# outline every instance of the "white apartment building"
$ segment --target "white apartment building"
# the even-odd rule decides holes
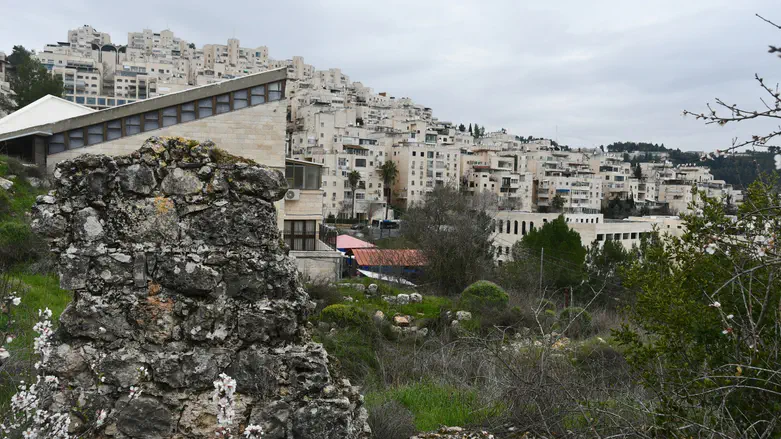
[[[495,195],[500,209],[531,211],[533,207],[533,178],[530,172],[519,171],[519,157],[514,155],[501,156],[495,154],[491,151],[483,149],[462,151],[461,158],[462,179],[461,183],[466,191],[473,194],[484,193],[490,193]]]
[[[398,178],[393,188],[394,198],[407,207],[424,201],[426,193],[432,191],[435,186],[448,185],[457,189],[460,185],[460,148],[453,146],[439,146],[435,143],[430,143],[410,141],[394,144],[389,158],[395,162],[399,173]]]

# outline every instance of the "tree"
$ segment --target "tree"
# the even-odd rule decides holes
[[[359,172],[354,170],[348,174],[348,185],[350,186],[352,193],[352,218],[355,219],[355,209],[356,191],[358,187],[359,183],[361,179],[361,176]]]
[[[470,135],[473,135],[473,130],[472,125],[470,122],[468,129]]]
[[[639,180],[642,180],[643,178],[643,174],[642,169],[639,163],[635,166],[634,171],[634,177]]]
[[[432,192],[427,193],[423,203],[413,205],[404,216],[403,236],[418,247],[425,255],[427,262],[425,273],[426,280],[442,294],[457,295],[468,285],[483,278],[493,269],[493,221],[488,212],[472,205],[470,197],[449,186],[436,186]]]
[[[49,94],[58,97],[62,97],[64,93],[64,88],[62,80],[59,76],[53,76],[37,59],[32,56],[32,52],[28,51],[22,46],[14,46],[12,54],[7,59],[10,65],[8,72],[8,81],[13,92],[13,96],[0,95],[0,110],[10,113],[31,103]]]
[[[532,269],[538,269],[541,254],[542,256],[544,278],[552,285],[559,288],[577,285],[583,280],[583,267],[587,250],[581,245],[580,235],[569,227],[563,215],[554,220],[544,224],[543,227],[530,230],[521,241],[515,243],[512,248],[513,264],[526,264]],[[535,262],[530,264],[530,259]]]
[[[463,133],[464,132],[466,131],[466,128],[463,123],[461,123],[458,128],[459,131]]]
[[[561,212],[563,209],[565,204],[565,200],[564,199],[561,195],[557,193],[551,201],[551,207],[553,212]]]
[[[383,182],[384,190],[388,192],[385,213],[385,220],[388,220],[388,210],[391,204],[392,198],[392,187],[398,176],[398,170],[396,166],[396,163],[391,160],[386,160],[377,170]]]
[[[476,138],[479,138],[480,136],[481,130],[479,125],[478,124],[474,124],[473,132],[473,136]]]
[[[758,180],[749,187],[745,202],[740,206],[736,220],[727,216],[722,200],[706,198],[702,193],[702,208],[696,213],[683,216],[687,233],[678,238],[668,236],[649,245],[642,258],[633,258],[624,276],[625,285],[638,295],[630,315],[632,326],[625,326],[616,335],[626,349],[628,360],[638,373],[642,383],[659,397],[655,416],[660,436],[753,438],[758,437],[781,437],[779,418],[781,382],[781,363],[778,358],[781,341],[781,263],[775,237],[781,228],[781,208],[776,177],[766,181]]]
[[[587,251],[585,267],[586,277],[586,284],[579,290],[580,304],[592,302],[595,304],[616,307],[623,306],[632,302],[633,295],[627,293],[627,289],[623,287],[621,273],[633,258],[638,258],[640,254],[640,248],[625,249],[621,242],[616,240],[606,240],[601,246],[599,242],[594,241]]]

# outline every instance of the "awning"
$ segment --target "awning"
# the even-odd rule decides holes
[[[370,278],[399,284],[412,287],[416,287],[416,285],[402,278],[373,272],[359,269],[358,272],[363,275]]]

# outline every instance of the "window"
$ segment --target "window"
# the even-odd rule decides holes
[[[153,111],[144,114],[144,121],[143,130],[146,131],[154,130],[159,128],[159,116],[158,111]]]
[[[235,110],[247,107],[248,105],[248,99],[247,90],[240,90],[233,93],[234,104],[233,109]]]
[[[93,145],[104,141],[103,134],[103,127],[102,123],[97,125],[93,125],[87,128],[87,145]]]
[[[620,240],[621,238],[621,234],[619,233],[615,233],[614,236],[614,240]]]
[[[84,138],[84,129],[75,129],[68,133],[69,144],[69,148],[71,149],[83,147],[85,145]]]
[[[108,141],[120,138],[122,134],[121,120],[115,120],[107,123],[107,139]]]
[[[230,94],[223,94],[225,95],[220,95],[216,97],[216,114],[220,114],[225,113],[230,111]]]
[[[629,233],[623,233],[623,239],[629,239],[630,235]]]
[[[291,250],[298,251],[314,251],[316,243],[316,221],[312,220],[303,220],[294,221],[286,220],[284,223],[284,236],[285,242]]]
[[[48,153],[52,154],[60,152],[65,151],[65,135],[62,133],[51,136],[49,140]]]
[[[191,102],[190,103],[182,104],[181,109],[181,122],[185,122],[195,120],[195,103]]]
[[[288,186],[293,189],[298,189],[315,190],[320,188],[321,179],[320,172],[320,167],[294,164],[287,164],[286,166],[285,175],[288,182]]]
[[[364,200],[365,198],[365,193],[356,193],[356,200]]]
[[[434,156],[433,152],[427,152],[427,158],[433,158]]]
[[[251,88],[250,104],[253,106],[265,103],[265,86],[262,85]]]
[[[514,234],[517,235],[519,230],[519,224],[517,220],[515,221],[514,222]]]
[[[631,233],[631,239],[637,239],[637,234],[638,233],[635,232]]]
[[[199,118],[207,117],[213,115],[213,105],[212,98],[206,98],[198,101],[198,114]]]
[[[282,96],[282,82],[276,82],[274,83],[268,84],[268,95],[269,101],[273,101],[280,100]]]
[[[366,167],[366,159],[355,159],[355,167]]]
[[[130,116],[125,119],[125,131],[128,136],[140,133],[141,129],[140,125],[141,121],[139,114],[134,116]]]
[[[177,112],[177,107],[169,107],[162,110],[163,122],[163,126],[165,127],[177,124],[178,123]]]

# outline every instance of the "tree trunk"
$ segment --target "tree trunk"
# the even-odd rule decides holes
[[[388,213],[389,207],[391,203],[392,192],[392,188],[388,187],[386,183],[386,187],[388,190],[388,196],[386,206],[385,216],[385,220],[388,220]]]

